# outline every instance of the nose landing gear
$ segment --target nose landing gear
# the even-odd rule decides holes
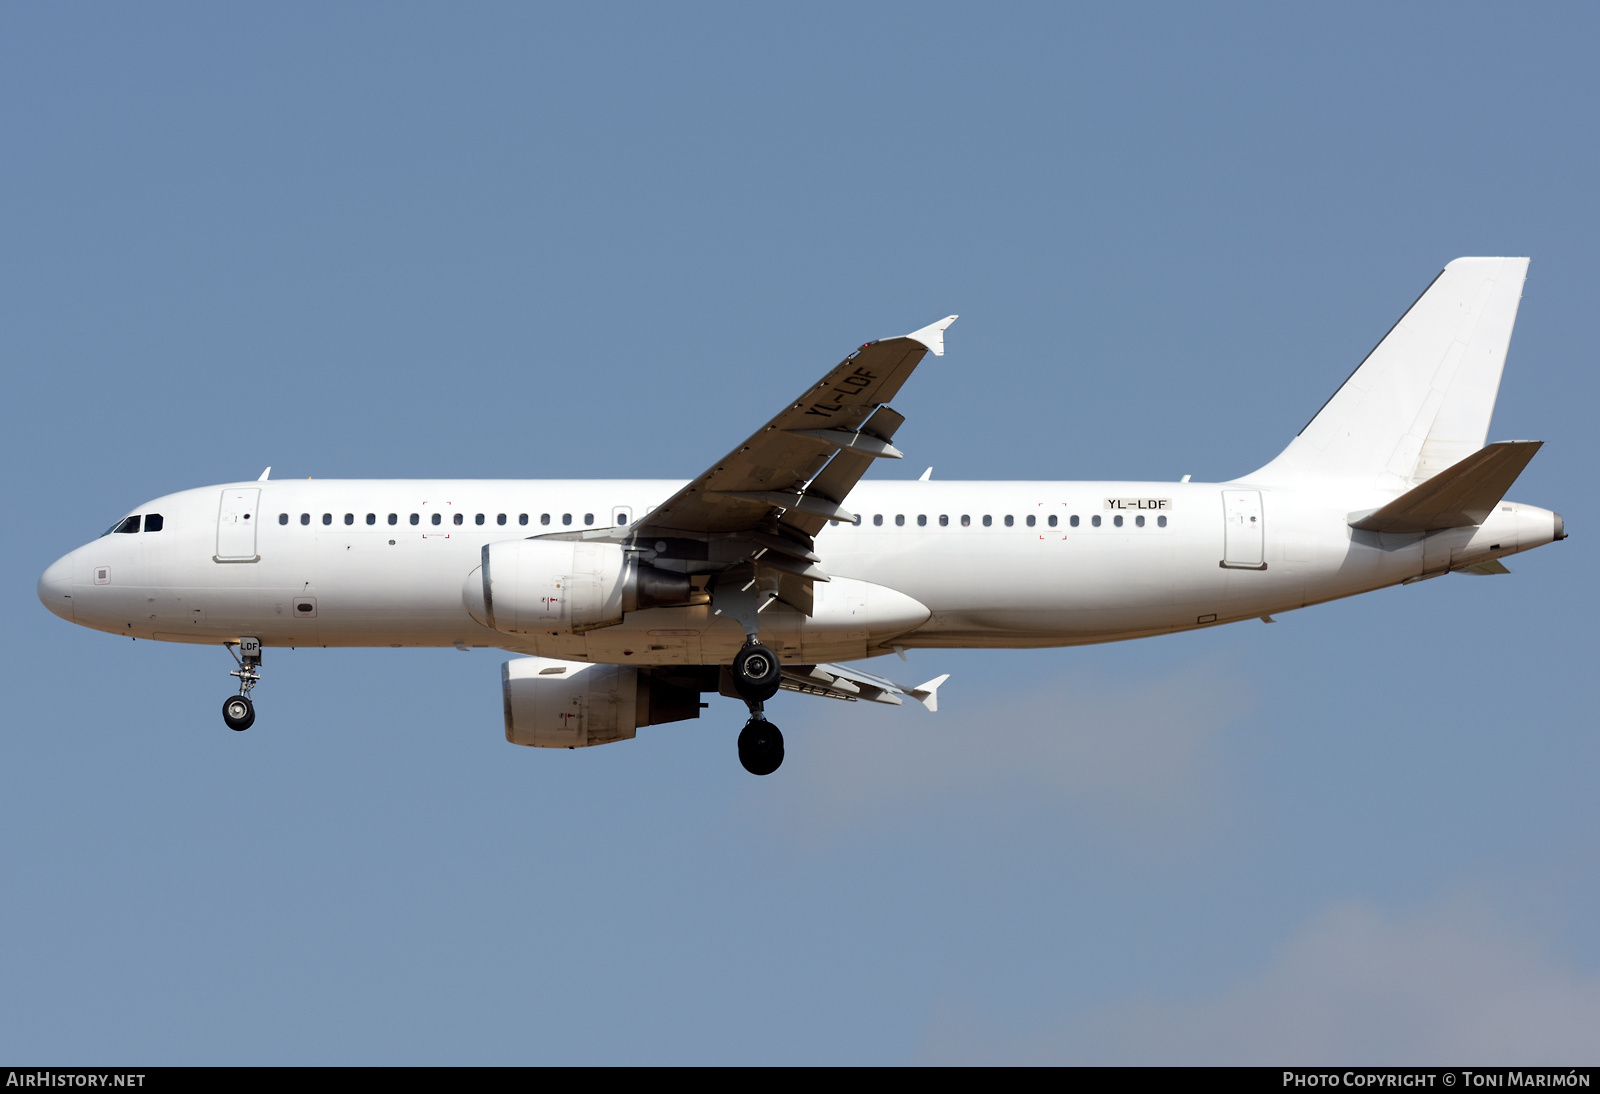
[[[230,729],[239,732],[249,729],[255,719],[254,705],[248,694],[260,680],[262,655],[259,639],[252,637],[241,637],[238,643],[226,642],[225,647],[234,658],[239,667],[229,674],[240,679],[240,693],[226,700],[223,706],[223,719]],[[236,644],[239,648],[238,654],[233,651]]]
[[[252,701],[243,694],[226,699],[223,705],[223,718],[228,727],[235,731],[244,731],[254,723],[255,714]]]

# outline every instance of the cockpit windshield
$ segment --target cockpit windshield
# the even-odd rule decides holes
[[[125,518],[112,525],[103,535],[110,535],[116,533],[139,533],[141,526],[141,516],[136,514]]]

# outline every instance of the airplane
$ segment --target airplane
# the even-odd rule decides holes
[[[849,701],[920,702],[932,712],[947,674],[911,687],[843,663],[917,649],[1058,647],[1139,638],[1249,620],[1447,573],[1507,574],[1502,558],[1567,537],[1560,514],[1504,499],[1542,441],[1485,442],[1529,259],[1464,257],[1451,261],[1287,447],[1257,472],[1224,482],[1065,482],[862,481],[875,460],[902,458],[893,440],[904,419],[888,404],[927,354],[941,356],[953,315],[907,335],[865,343],[693,481],[329,480],[237,482],[182,491],[145,502],[43,572],[37,594],[48,610],[78,625],[128,637],[226,646],[240,687],[222,708],[230,729],[249,729],[266,646],[499,648],[519,655],[500,669],[506,740],[527,747],[574,748],[634,739],[637,728],[697,718],[709,692],[743,700],[748,712],[737,755],[751,774],[770,775],[784,760],[784,740],[763,709],[780,689]]]

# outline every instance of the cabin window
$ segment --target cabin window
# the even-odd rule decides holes
[[[367,513],[365,521],[368,526],[374,526],[376,523],[376,513]]]
[[[985,514],[982,519],[982,523],[984,527],[988,527],[992,526],[992,516]]]
[[[434,512],[431,517],[431,522],[434,526],[438,526],[442,524],[442,513]]]
[[[858,514],[853,517],[852,523],[853,526],[860,526],[862,522],[862,517]]]
[[[562,516],[562,525],[571,525],[572,521],[572,514],[568,513],[564,513]]]
[[[883,518],[881,514],[874,514],[873,521],[874,526],[881,526],[883,523]],[[134,529],[136,532],[137,528]]]
[[[353,513],[346,513],[344,516],[344,522],[346,526],[353,526],[355,518]]]
[[[459,513],[454,514],[453,523],[457,526],[463,525],[464,521],[464,513]]]
[[[1145,518],[1142,514],[1135,517],[1135,525],[1138,527],[1145,527]]]
[[[409,523],[413,526],[420,524],[420,516],[416,513],[412,513],[409,518]]]
[[[586,526],[593,525],[594,521],[594,515],[591,513],[584,513],[584,523]]]
[[[927,522],[927,518],[925,514],[919,514],[917,518],[917,523],[919,527],[926,526]]]
[[[963,514],[960,519],[961,527],[969,527],[971,523],[971,515]]]
[[[1004,524],[1006,527],[1010,527],[1014,526],[1014,519],[1012,515],[1006,515],[1004,518]]]
[[[1100,527],[1102,523],[1102,517],[1099,515],[1094,515],[1091,519],[1092,526],[1096,527]]]
[[[896,526],[903,527],[905,523],[905,518],[903,514],[900,514],[895,516],[895,522]]]
[[[498,526],[504,526],[507,522],[507,516],[504,512],[497,515],[496,522]]]
[[[396,525],[398,522],[398,515],[395,513],[389,513],[387,519],[387,523],[392,526]]]
[[[1032,527],[1036,525],[1036,517],[1030,514],[1026,518],[1026,526]]]
[[[524,513],[519,515],[518,524],[524,526],[528,524],[528,514]],[[548,524],[548,513],[541,516],[541,523]]]
[[[1122,527],[1124,522],[1122,515],[1118,514],[1113,517],[1113,524],[1117,527]]]
[[[949,520],[948,515],[941,514],[939,517],[939,525],[942,527],[948,526]]]
[[[485,514],[481,513],[475,514],[475,524],[481,526],[485,524]]]
[[[1157,517],[1157,526],[1163,528],[1167,526],[1167,517],[1163,515]]]
[[[303,526],[309,525],[311,518],[309,513],[301,513],[300,522]]]
[[[331,526],[332,522],[332,513],[324,513],[322,517],[322,522],[324,526]]]
[[[829,520],[829,526],[836,527],[841,523],[837,520]]]
[[[280,525],[287,525],[289,521],[289,514],[285,513],[280,513],[279,521]]]
[[[1070,526],[1075,528],[1080,526],[1080,520],[1079,516],[1074,514],[1075,515],[1070,516],[1069,521]]]

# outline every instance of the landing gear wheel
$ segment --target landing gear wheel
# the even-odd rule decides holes
[[[781,668],[779,660],[774,652],[759,643],[752,643],[743,647],[734,658],[732,666],[733,685],[740,696],[748,702],[763,703],[777,694],[781,680]]]
[[[235,731],[245,731],[254,723],[255,715],[252,701],[245,695],[237,695],[227,699],[223,705],[223,718],[228,727]]]
[[[784,759],[783,737],[777,727],[764,720],[752,719],[737,738],[740,762],[750,773],[764,776],[776,771]]]

